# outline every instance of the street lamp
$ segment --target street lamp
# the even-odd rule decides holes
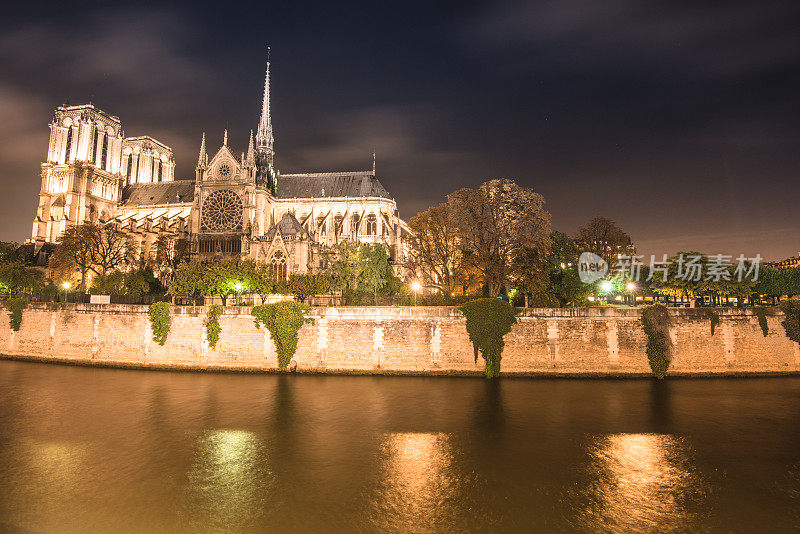
[[[411,286],[412,290],[414,293],[414,306],[418,305],[417,304],[417,294],[420,290],[421,289],[421,285],[418,281],[414,281]]]
[[[63,282],[61,285],[64,290],[64,297],[65,295],[64,301],[66,302],[68,298],[68,293],[67,293],[70,287],[70,283],[68,282]]]
[[[239,306],[240,302],[240,296],[242,289],[242,285],[239,281],[234,284],[234,288],[237,294],[236,305]]]
[[[626,287],[627,291],[631,294],[627,297],[630,299],[629,304],[631,305],[635,305],[635,292],[637,288],[637,284],[631,281],[626,284]]]

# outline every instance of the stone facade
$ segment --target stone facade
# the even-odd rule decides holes
[[[146,306],[70,304],[63,309],[53,304],[32,304],[25,310],[20,332],[9,331],[7,311],[0,311],[0,355],[56,360],[97,365],[125,365],[178,368],[268,371],[277,368],[277,355],[267,330],[255,327],[249,308],[228,307],[220,318],[222,333],[215,351],[205,342],[206,307],[174,307],[170,334],[164,347],[153,342]],[[294,363],[300,372],[424,373],[429,374],[480,374],[484,363],[480,357],[476,365],[463,318],[455,307],[396,307],[346,308],[316,308],[312,312],[315,322],[302,327]],[[528,309],[506,337],[502,363],[502,374],[633,376],[650,374],[645,348],[647,342],[639,321],[639,309]],[[712,337],[708,318],[699,310],[673,309],[674,325],[671,330],[676,349],[669,374],[748,374],[800,372],[800,348],[785,336],[780,315],[768,316],[769,334],[764,338],[756,317],[748,311],[728,310],[721,313],[721,323]]]

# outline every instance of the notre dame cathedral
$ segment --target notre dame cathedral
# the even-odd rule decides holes
[[[310,272],[321,265],[323,250],[343,240],[386,244],[391,261],[398,261],[408,226],[400,219],[395,201],[376,177],[374,161],[371,171],[282,174],[275,168],[273,131],[270,113],[270,73],[268,62],[261,115],[255,137],[251,130],[248,149],[239,156],[228,146],[226,130],[221,147],[210,156],[203,133],[194,179],[176,179],[173,149],[149,136],[125,137],[120,119],[89,104],[57,107],[52,123],[47,159],[41,166],[42,182],[31,240],[37,249],[46,243],[55,244],[66,227],[83,223],[116,224],[131,236],[144,260],[155,254],[156,240],[163,235],[188,244],[191,258],[242,257],[271,263],[279,275]]]

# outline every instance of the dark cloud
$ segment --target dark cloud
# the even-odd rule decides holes
[[[300,2],[239,6],[196,3],[157,8],[141,5],[96,9],[72,4],[24,5],[0,23],[0,167],[2,240],[27,237],[40,183],[38,167],[47,147],[47,124],[53,109],[67,97],[75,104],[90,100],[121,119],[128,135],[150,134],[175,148],[178,177],[192,177],[201,133],[207,132],[210,146],[218,146],[227,127],[234,149],[243,150],[259,115],[266,43],[273,47],[273,110],[278,164],[283,172],[370,168],[375,149],[380,178],[397,199],[403,217],[441,201],[448,192],[495,177],[511,177],[545,195],[556,227],[571,232],[597,213],[617,219],[648,254],[688,248],[783,257],[800,249],[800,226],[793,218],[800,189],[800,122],[795,102],[800,84],[800,5],[795,1],[659,2],[566,0],[530,2],[409,2],[314,5]]]

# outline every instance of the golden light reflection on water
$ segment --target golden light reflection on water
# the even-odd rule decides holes
[[[448,435],[443,433],[392,433],[386,435],[382,443],[379,487],[373,496],[371,515],[378,528],[411,532],[430,530],[446,513],[447,503],[456,497],[458,480],[452,474],[452,448]]]
[[[252,525],[267,511],[269,491],[275,482],[274,474],[266,467],[267,450],[261,439],[254,433],[241,430],[216,430],[205,435],[200,440],[197,458],[188,475],[189,506],[188,521],[202,526],[202,530],[235,530]]]
[[[693,510],[700,509],[693,502],[702,496],[704,491],[702,482],[695,473],[689,457],[689,450],[682,440],[666,434],[613,434],[599,439],[590,450],[591,464],[589,471],[592,480],[587,488],[589,501],[587,509],[580,515],[583,526],[593,531],[620,532],[687,531],[698,521]]]

